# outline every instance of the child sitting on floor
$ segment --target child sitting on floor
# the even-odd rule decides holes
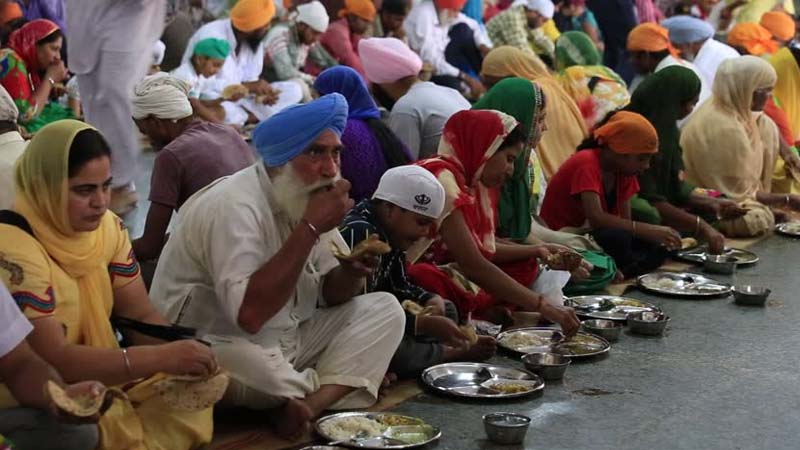
[[[658,151],[658,137],[655,128],[641,115],[626,111],[620,111],[607,118],[579,148],[559,169],[549,182],[541,211],[541,217],[551,229],[582,233],[588,231],[605,251],[613,257],[623,275],[630,277],[650,271],[660,266],[666,259],[667,251],[681,248],[681,236],[671,228],[632,221],[630,200],[639,190],[637,176],[649,167],[651,156]]]
[[[221,90],[225,87],[220,85],[220,80],[215,76],[222,68],[226,59],[230,52],[230,45],[225,39],[207,38],[198,42],[195,46],[191,60],[184,63],[171,73],[175,77],[181,79],[190,85],[189,98],[196,115],[209,122],[220,123],[225,122],[225,111],[220,104],[224,101]],[[226,100],[236,101],[244,97],[247,92],[235,94]]]
[[[464,360],[486,360],[495,353],[495,343],[492,337],[479,337],[477,343],[469,344],[468,338],[458,327],[458,314],[454,304],[411,283],[405,273],[405,250],[421,238],[427,236],[443,211],[445,198],[443,187],[431,173],[418,166],[402,166],[388,170],[382,177],[372,199],[362,201],[346,217],[340,231],[345,240],[351,248],[372,235],[377,235],[381,241],[388,242],[392,248],[391,252],[383,255],[376,271],[367,281],[366,292],[384,291],[395,295],[401,302],[409,300],[429,310],[416,316],[407,310],[406,333],[388,369],[400,377],[414,377],[427,367],[449,361]]]

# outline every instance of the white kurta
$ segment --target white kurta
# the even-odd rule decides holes
[[[230,44],[231,51],[225,61],[221,70],[215,75],[214,88],[220,90],[225,87],[231,85],[257,81],[263,71],[264,52],[263,45],[258,45],[254,48],[247,43],[243,43],[237,50],[237,42],[230,19],[221,19],[206,24],[196,31],[189,41],[182,59],[182,64],[190,63],[196,44],[203,39],[213,38],[226,40]],[[265,105],[257,103],[254,98],[249,97],[236,102],[223,102],[222,106],[226,113],[226,123],[241,125],[247,120],[248,111],[254,115],[260,120],[264,120],[287,106],[298,103],[303,99],[303,93],[301,87],[292,81],[287,83],[273,83],[272,87],[280,91],[280,97],[275,105]]]
[[[403,25],[407,35],[409,47],[420,55],[423,61],[433,64],[435,75],[443,75],[458,76],[460,71],[454,66],[448,63],[445,58],[445,50],[450,41],[448,34],[450,27],[440,25],[438,15],[432,0],[424,0],[412,8],[405,20]],[[460,12],[458,18],[453,24],[466,23],[473,31],[476,45],[491,47],[491,42],[486,33],[475,20],[468,17]]]
[[[708,39],[703,45],[693,61],[698,70],[705,76],[706,81],[712,85],[718,68],[721,63],[727,59],[736,58],[740,56],[738,52],[730,46],[714,39]]]
[[[115,187],[131,185],[135,179],[140,151],[137,131],[134,127],[129,96],[134,86],[146,73],[150,65],[153,45],[164,29],[165,0],[66,0],[67,26],[67,40],[70,70],[77,74],[81,100],[86,120],[99,129],[107,140],[112,150],[112,174]]]
[[[238,326],[238,315],[250,277],[280,250],[293,228],[273,200],[271,183],[262,163],[257,164],[216,182],[195,194],[182,206],[180,219],[161,255],[150,293],[158,309],[171,321],[195,328],[211,342],[220,361],[237,382],[231,390],[235,404],[257,408],[275,407],[289,397],[301,398],[317,390],[321,384],[342,384],[359,389],[334,406],[341,408],[366,407],[375,402],[380,382],[403,335],[404,315],[398,301],[389,294],[379,293],[360,296],[340,306],[327,307],[320,292],[324,276],[339,264],[330,251],[333,241],[342,249],[346,245],[337,229],[325,233],[312,250],[298,281],[294,297],[254,335],[246,332]]]

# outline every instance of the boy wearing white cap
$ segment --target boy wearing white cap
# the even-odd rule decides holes
[[[452,303],[415,285],[407,278],[405,270],[405,250],[422,237],[427,236],[444,209],[445,195],[443,187],[431,173],[418,166],[402,166],[389,169],[382,177],[372,199],[361,201],[345,218],[339,230],[351,249],[372,235],[376,235],[392,247],[391,252],[381,256],[376,271],[366,280],[365,293],[383,291],[391,293],[401,301],[410,300],[422,307],[431,307],[432,314],[416,316],[407,311],[406,329],[404,337],[388,369],[400,377],[414,377],[426,368],[443,362],[459,360],[485,360],[495,353],[495,341],[489,337],[481,337],[476,344],[469,345],[466,337],[457,326],[458,314]]]

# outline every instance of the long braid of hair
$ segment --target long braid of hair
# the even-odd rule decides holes
[[[406,165],[412,162],[411,158],[408,153],[407,148],[391,129],[383,123],[380,119],[375,118],[365,119],[368,126],[377,140],[382,150],[388,168],[396,167]]]

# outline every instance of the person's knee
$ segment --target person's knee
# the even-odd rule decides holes
[[[92,450],[98,447],[99,441],[99,430],[97,425],[91,424],[79,425],[69,426],[73,429],[69,431],[69,439],[64,442],[65,446],[59,448],[66,450]]]

